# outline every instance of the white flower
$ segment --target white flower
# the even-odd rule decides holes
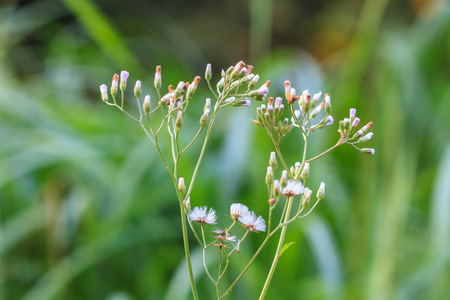
[[[262,216],[256,217],[255,213],[250,211],[247,211],[239,217],[239,221],[243,224],[245,228],[253,232],[264,231],[266,230],[266,225],[264,220]]]
[[[249,212],[248,211],[248,207],[242,204],[238,203],[233,203],[230,207],[230,214],[232,219],[234,220],[238,220],[239,217],[245,213]]]
[[[299,181],[295,181],[289,180],[286,187],[282,190],[282,195],[287,196],[293,196],[302,194],[304,192],[304,188],[301,182]]]
[[[204,207],[195,207],[189,214],[190,219],[195,222],[207,224],[215,224],[216,222],[216,216],[215,211],[211,208],[207,213],[207,208],[206,206]]]

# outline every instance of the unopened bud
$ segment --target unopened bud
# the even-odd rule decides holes
[[[275,152],[271,152],[269,162],[269,164],[272,168],[274,170],[276,169],[278,165],[277,164],[276,154]]]
[[[358,142],[364,143],[365,142],[366,142],[371,139],[374,134],[373,132],[370,132],[368,133],[359,139]]]
[[[281,189],[283,189],[287,186],[288,180],[288,174],[287,170],[283,170],[282,173],[280,180],[280,185]]]
[[[141,94],[141,81],[139,80],[137,80],[134,88],[134,93],[137,99],[138,98],[139,98]]]
[[[325,99],[324,97],[325,105],[325,110],[327,114],[330,114],[332,110],[331,102],[330,97],[328,94],[325,94]]]
[[[355,119],[356,115],[356,109],[352,108],[351,107],[349,117],[351,122]]]
[[[308,207],[310,203],[310,199],[312,194],[312,190],[308,188],[305,188],[304,191],[302,198],[302,207]]]
[[[325,195],[325,183],[323,182],[322,181],[316,195],[316,198],[319,200],[323,199]]]
[[[300,174],[300,170],[301,164],[300,162],[296,162],[294,166],[294,176],[293,176],[295,180],[298,180],[298,178]]]
[[[224,85],[224,77],[220,78],[222,79],[217,83],[217,89],[223,89]]]
[[[310,165],[309,163],[305,163],[305,164],[302,171],[301,178],[304,180],[308,179],[310,176]]]
[[[157,68],[156,69],[154,81],[154,87],[158,90],[160,89],[162,84],[161,75],[161,66],[159,65],[155,67]]]
[[[119,75],[118,74],[114,74],[112,81],[112,83],[111,87],[110,92],[113,97],[117,94],[119,78]]]
[[[149,95],[146,95],[144,99],[143,106],[143,108],[144,112],[148,115],[150,111],[150,107],[151,103],[150,100],[151,100]]]
[[[207,109],[210,110],[211,106],[211,100],[210,98],[206,98],[204,109],[204,113]]]
[[[373,155],[375,154],[375,149],[371,148],[362,148],[361,151],[363,153]]]
[[[276,204],[277,200],[276,198],[270,198],[268,201],[269,204],[272,205]]]
[[[273,168],[269,166],[268,168],[267,166],[267,171],[265,179],[265,182],[269,187],[273,185],[274,179],[274,174],[272,169]]]
[[[186,193],[186,187],[185,182],[183,177],[180,177],[178,183],[178,189],[182,196],[183,195]]]
[[[178,85],[177,86],[177,87],[174,92],[174,95],[175,99],[179,98],[182,94],[184,90],[185,84],[184,82],[180,81]]]
[[[127,79],[129,75],[129,72],[125,71],[121,71],[120,80],[120,90],[123,91],[126,89],[127,83]]]
[[[310,119],[314,119],[320,112],[325,105],[323,101],[322,103],[321,103],[312,111],[310,115]]]
[[[256,85],[260,78],[260,76],[259,75],[255,75],[249,83],[248,86],[249,90],[252,90]]]
[[[190,197],[187,197],[183,202],[183,203],[185,207],[188,212],[191,211]]]
[[[274,180],[273,187],[273,193],[274,197],[278,199],[280,197],[281,193],[281,189],[280,182],[278,180]]]
[[[188,87],[186,94],[186,99],[190,99],[192,97],[196,90],[199,82],[200,82],[201,78],[200,76],[196,76],[194,79],[194,80]]]
[[[182,125],[182,120],[183,114],[181,110],[179,112],[178,110],[177,117],[175,123],[175,127],[177,131],[181,129]]]
[[[108,99],[107,86],[105,84],[101,84],[103,85],[100,85],[100,89],[101,95],[103,101],[107,101]]]
[[[208,63],[206,67],[205,74],[205,79],[208,81],[210,81],[212,77],[212,75],[211,64]]]
[[[207,110],[206,108],[203,114],[200,119],[200,124],[202,127],[206,125],[207,124],[210,111],[209,107]]]

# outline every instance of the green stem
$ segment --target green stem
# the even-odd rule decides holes
[[[287,229],[287,226],[283,226],[280,236],[278,245],[274,259],[270,270],[265,283],[263,287],[262,291],[260,295],[259,300],[263,300],[266,294],[272,278],[274,274],[277,264],[281,254],[281,251],[283,247],[286,233]],[[286,223],[289,219],[291,208],[292,208],[293,196],[290,196],[287,201],[288,201],[288,204],[284,220]]]
[[[186,223],[186,216],[185,207],[181,200],[180,202],[181,220],[182,225],[183,241],[184,247],[187,266],[193,296],[194,300],[198,300],[198,294],[196,289],[195,280],[192,269],[190,254],[188,238],[188,233]],[[181,199],[181,195],[177,195],[180,197]]]

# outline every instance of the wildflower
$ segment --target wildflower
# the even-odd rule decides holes
[[[101,84],[103,85],[100,85],[100,89],[102,98],[103,101],[107,101],[108,100],[107,87],[105,84]]]
[[[183,196],[186,192],[186,187],[185,182],[183,177],[180,177],[179,180],[178,185],[178,189]]]
[[[304,188],[301,182],[299,181],[295,181],[289,180],[287,183],[286,187],[282,190],[282,195],[287,196],[293,196],[302,194],[304,192]]]
[[[242,223],[245,228],[251,231],[256,232],[264,232],[266,229],[266,225],[264,220],[262,216],[256,217],[255,213],[250,211],[248,211],[239,217],[239,221]]]
[[[274,170],[276,169],[278,165],[277,164],[276,154],[275,152],[271,152],[270,155],[269,164],[272,168]]]
[[[248,207],[242,204],[238,203],[233,203],[230,207],[230,214],[232,219],[236,221],[239,217],[248,212]]]
[[[192,221],[204,224],[215,224],[216,222],[216,216],[215,211],[211,208],[207,213],[207,208],[206,206],[204,207],[195,207],[189,214],[189,216]]]
[[[217,236],[214,236],[214,238],[215,238],[222,241],[235,242],[236,240],[236,236],[232,235],[226,230],[215,230],[211,232]]]
[[[330,114],[332,109],[330,98],[331,97],[327,94],[325,94],[325,99],[324,97],[325,105],[325,109],[327,114]]]
[[[311,194],[312,194],[312,190],[308,189],[310,188],[305,188],[304,194],[302,200],[302,206],[305,207],[309,206],[310,202]]]

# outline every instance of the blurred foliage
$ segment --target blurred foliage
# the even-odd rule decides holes
[[[297,241],[282,257],[267,299],[445,299],[450,293],[450,217],[450,120],[450,6],[442,0],[290,1],[251,0],[183,1],[31,0],[27,1],[1,1],[0,17],[0,299],[189,299],[190,290],[183,255],[177,202],[167,173],[141,130],[121,114],[101,103],[98,87],[122,69],[130,70],[131,80],[142,79],[144,92],[151,91],[154,66],[163,65],[163,85],[192,80],[195,75],[202,75],[207,62],[212,63],[215,79],[222,69],[242,60],[255,66],[255,72],[272,81],[271,95],[280,95],[286,78],[299,90],[331,92],[335,120],[347,117],[349,107],[356,107],[362,122],[373,121],[375,135],[370,145],[377,149],[375,156],[367,156],[342,147],[311,166],[313,190],[324,180],[327,184],[327,196],[311,216],[289,228],[286,242]],[[263,131],[250,124],[255,112],[253,108],[231,109],[217,119],[216,131],[191,198],[193,205],[211,205],[224,217],[231,203],[240,201],[259,213],[267,212],[266,192],[262,185],[271,146]],[[270,244],[234,291],[231,299],[254,299],[262,286],[277,244]],[[193,244],[193,261],[202,299],[210,299],[213,294],[200,265],[200,253]],[[333,128],[313,135],[311,155],[334,144],[337,137]],[[232,268],[241,269],[262,238],[255,235],[233,262]],[[298,160],[298,137],[289,137],[283,145],[290,164]],[[196,124],[208,90],[201,86],[188,123]],[[195,150],[187,152],[193,159],[184,163],[182,172],[191,173],[197,155]],[[187,137],[195,134],[185,127]]]

